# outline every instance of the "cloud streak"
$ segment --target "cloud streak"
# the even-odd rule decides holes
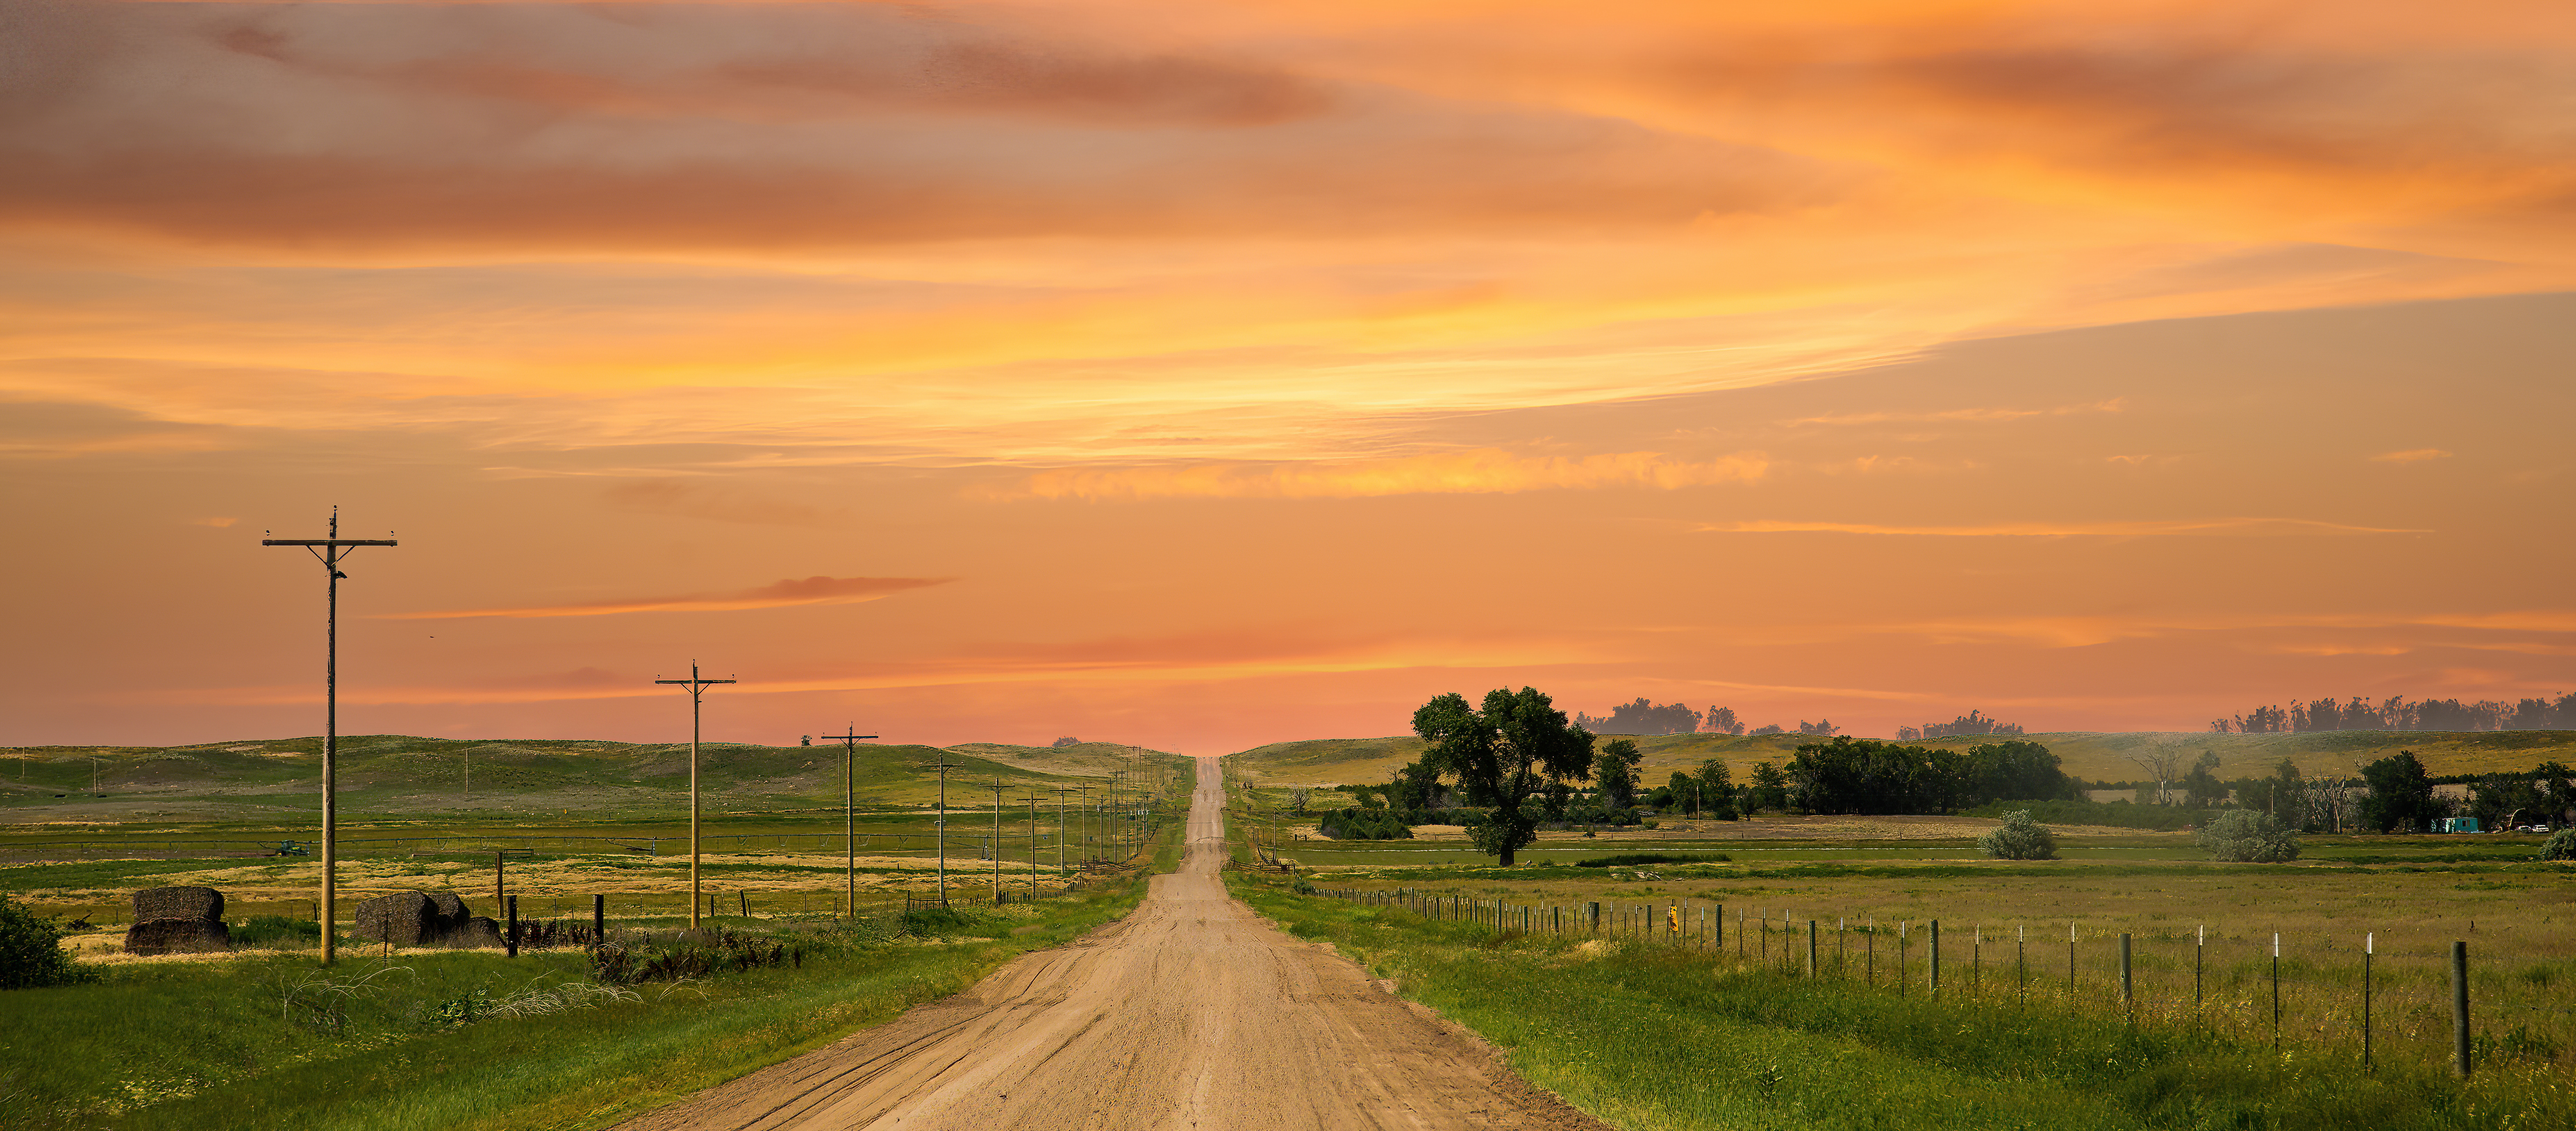
[[[1570,457],[1521,456],[1497,448],[1366,461],[1259,465],[1223,464],[1117,469],[1067,469],[1037,473],[1007,496],[1053,499],[1256,498],[1344,498],[1415,494],[1508,494],[1542,490],[1628,488],[1663,490],[1761,480],[1771,465],[1760,455],[1732,455],[1704,461],[1675,460],[1650,451]]]
[[[1694,529],[1710,533],[1827,533],[1894,536],[1991,538],[2000,537],[2062,538],[2077,537],[2124,538],[2203,535],[2266,536],[2406,534],[2434,533],[2428,529],[2372,527],[2305,519],[2232,517],[2218,519],[2059,523],[2031,522],[1958,525],[1900,525],[1788,520],[1756,520],[1699,524]]]
[[[547,618],[596,616],[648,612],[701,612],[732,611],[873,601],[905,591],[946,584],[954,578],[888,578],[815,576],[801,579],[785,579],[769,585],[736,592],[606,600],[557,604],[383,614],[379,619],[406,620],[433,620],[478,618]]]

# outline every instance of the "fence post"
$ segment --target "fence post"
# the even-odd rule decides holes
[[[1587,933],[1596,935],[1600,932],[1601,910],[1601,905],[1597,900],[1587,903]]]
[[[1807,958],[1807,976],[1812,979],[1818,976],[1818,936],[1817,921],[1812,919],[1808,921]]]
[[[593,926],[594,930],[593,941],[594,946],[605,945],[604,927],[604,912],[605,896],[601,893],[595,893],[593,903]]]
[[[1876,933],[1874,920],[1870,920],[1865,929],[1865,956],[1866,984],[1874,988],[1875,982],[1874,947]]]
[[[2281,1013],[2279,983],[2280,955],[2279,934],[2276,930],[2273,934],[2272,947],[2272,1032],[2274,1048],[2279,1046]]]
[[[1940,927],[1937,919],[1929,921],[1930,932],[1929,939],[1929,972],[1928,985],[1931,996],[1937,1001],[1940,990]]]
[[[1714,925],[1714,941],[1716,950],[1722,952],[1725,935],[1723,927],[1724,904],[1720,903],[1715,905]]]
[[[2017,925],[2016,957],[2019,1004],[2027,1006],[2027,984],[2026,925]]]
[[[2203,923],[2199,928],[2195,951],[2195,1005],[2196,1011],[2204,1004],[2204,966],[2206,939],[2206,927]]]
[[[2132,933],[2123,932],[2120,939],[2120,958],[2122,1003],[2125,1011],[2133,1005],[2132,975]]]
[[[2454,1023],[2454,1040],[2457,1072],[2462,1079],[2468,1078],[2472,1071],[2472,1059],[2466,941],[2454,941],[2451,952],[2451,971]]]
[[[2375,950],[2375,933],[2366,933],[2362,1023],[2363,1049],[2363,1064],[2366,1072],[2372,1069],[2372,969]]]
[[[2075,923],[2070,920],[2069,941],[2069,958],[2067,970],[2067,981],[2068,999],[2071,1004],[2075,1000],[2076,988],[2076,960],[2077,928]]]
[[[518,951],[519,924],[517,900],[515,894],[504,899],[506,919],[505,950],[507,956],[515,957]]]

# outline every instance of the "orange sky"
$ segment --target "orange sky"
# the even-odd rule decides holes
[[[320,570],[257,539],[317,535],[330,505],[404,545],[360,554],[345,592],[343,729],[445,735],[683,737],[681,697],[648,682],[699,661],[745,681],[710,702],[712,736],[780,742],[850,721],[902,741],[1113,739],[1212,753],[1285,738],[1396,733],[1430,694],[1530,683],[1594,713],[1633,696],[1732,705],[1756,724],[1828,717],[1863,735],[1979,709],[2039,729],[2182,729],[2295,694],[2504,698],[2576,690],[2568,422],[2576,419],[2576,24],[2554,3],[1825,3],[1779,6],[1627,3],[185,4],[0,1],[0,483],[10,531],[0,744],[193,741],[318,731]]]

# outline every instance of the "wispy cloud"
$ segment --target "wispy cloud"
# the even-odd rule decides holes
[[[1571,457],[1530,457],[1495,449],[1481,450],[1337,463],[1214,464],[1098,470],[1070,469],[1038,473],[1005,497],[1120,499],[1216,497],[1329,498],[1434,493],[1513,493],[1548,489],[1634,487],[1663,489],[1758,480],[1768,472],[1770,462],[1758,454],[1731,455],[1705,461],[1674,460],[1653,451]]]
[[[2398,463],[2411,463],[2452,457],[2455,453],[2437,448],[2420,448],[2382,453],[2370,457],[2371,461]]]
[[[2074,523],[2001,523],[1951,526],[1870,524],[1815,521],[1762,520],[1697,524],[1694,530],[1713,533],[1811,533],[1943,537],[2140,537],[2193,535],[2279,536],[2300,535],[2348,535],[2433,533],[2426,529],[2370,527],[2303,519],[2252,517],[2234,517],[2213,519]]]
[[[591,616],[646,612],[697,612],[749,610],[803,605],[842,604],[875,600],[900,592],[948,583],[954,578],[839,578],[816,576],[802,579],[789,579],[739,592],[605,600],[557,604],[385,614],[381,619],[416,620],[475,618],[542,618]]]
[[[2123,412],[2126,408],[2126,398],[2113,398],[2101,402],[2034,408],[1994,407],[1975,407],[1924,412],[1879,412],[1809,416],[1786,421],[1790,425],[1857,425],[1883,423],[1968,422],[2006,422],[2036,417]]]

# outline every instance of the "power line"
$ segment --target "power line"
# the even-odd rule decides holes
[[[329,523],[329,536],[323,539],[263,539],[262,546],[302,546],[326,569],[326,720],[322,772],[323,817],[320,903],[317,912],[320,922],[320,963],[329,966],[335,959],[336,855],[336,631],[337,583],[347,576],[338,567],[358,546],[397,546],[395,539],[342,539],[338,536],[339,514],[335,504]]]

